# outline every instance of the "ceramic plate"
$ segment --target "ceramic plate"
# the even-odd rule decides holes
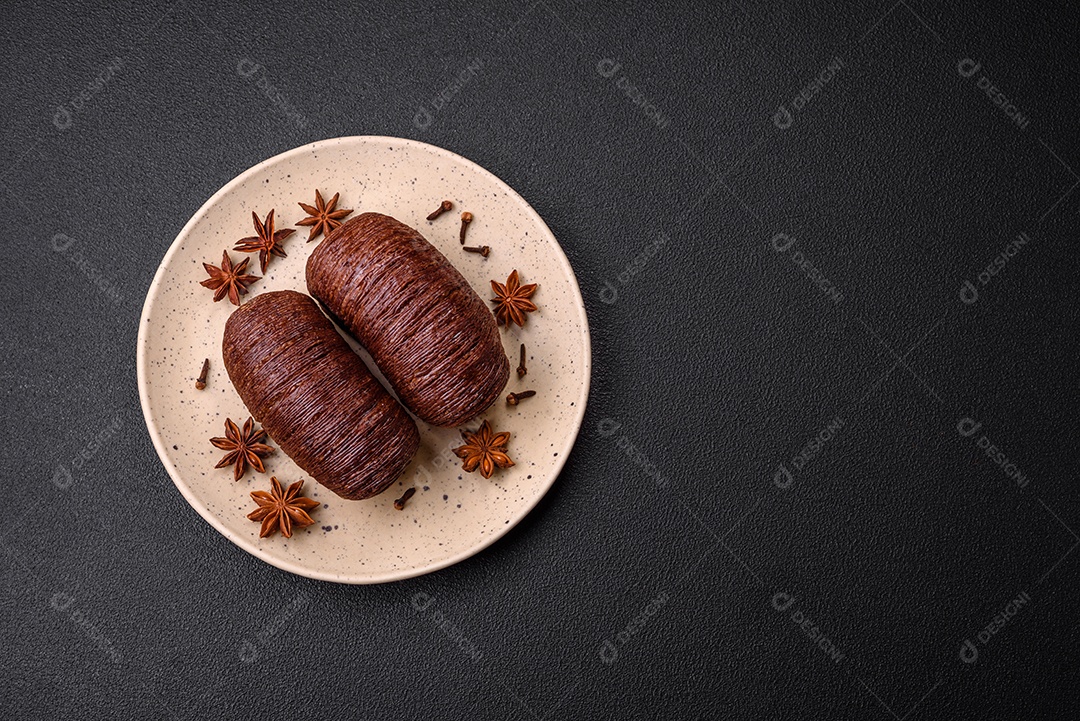
[[[411,140],[367,136],[326,140],[303,146],[262,162],[225,185],[184,226],[160,264],[144,304],[138,340],[138,381],[143,414],[157,452],[180,492],[200,515],[232,542],[266,562],[295,574],[344,583],[377,583],[417,576],[449,566],[487,547],[520,521],[551,487],[564,464],[581,425],[590,384],[590,341],[584,304],[571,266],[545,222],[516,192],[482,167],[445,150]],[[491,298],[490,279],[502,282],[517,268],[524,282],[540,284],[534,299],[539,308],[524,326],[501,330],[512,371],[506,391],[533,389],[537,395],[512,408],[501,398],[483,415],[497,431],[511,431],[509,453],[517,465],[488,478],[463,471],[451,449],[462,444],[458,430],[434,428],[417,420],[422,442],[416,458],[396,484],[374,499],[348,502],[316,483],[279,450],[266,459],[266,474],[249,473],[234,483],[231,468],[213,468],[223,454],[207,440],[223,434],[226,417],[242,424],[249,414],[229,380],[221,359],[221,335],[233,306],[198,284],[207,277],[202,262],[219,265],[225,248],[236,262],[250,256],[249,271],[259,276],[258,257],[231,251],[237,240],[254,234],[250,215],[276,209],[277,228],[295,227],[298,231],[283,242],[288,258],[273,258],[245,300],[263,291],[290,289],[305,292],[305,262],[322,238],[306,243],[308,228],[294,225],[307,215],[296,203],[313,204],[316,187],[327,199],[340,192],[338,208],[382,212],[420,230],[459,270],[483,299]],[[294,532],[293,537],[258,538],[259,524],[245,517],[255,506],[249,492],[269,488],[271,474],[284,483],[305,479],[305,493],[322,504],[311,513],[316,524]],[[461,251],[458,240],[461,211],[474,213],[467,242],[493,248],[488,259]],[[455,210],[430,223],[424,218],[444,199],[453,200]],[[515,372],[521,342],[528,346],[527,376],[520,380]],[[206,389],[193,387],[204,358],[211,359]],[[403,511],[394,510],[393,501],[412,485],[417,491]],[[356,350],[388,388],[366,353]]]

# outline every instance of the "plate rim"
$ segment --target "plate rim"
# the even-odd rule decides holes
[[[307,578],[351,585],[370,585],[398,581],[430,574],[461,562],[488,548],[520,523],[549,492],[560,475],[581,431],[591,386],[592,353],[587,311],[576,275],[561,245],[542,217],[514,188],[490,171],[471,160],[444,148],[413,139],[374,135],[355,135],[316,140],[267,158],[248,168],[230,180],[206,200],[181,228],[161,260],[146,293],[139,321],[136,355],[136,376],[143,419],[159,459],[182,496],[199,515],[231,543],[258,559],[284,571]],[[508,190],[511,197],[532,214],[553,243],[557,259],[567,273],[578,300],[575,306],[582,321],[585,366],[582,390],[576,404],[575,428],[560,451],[554,470],[545,486],[529,500],[510,521],[476,544],[448,558],[416,567],[365,577],[316,570],[260,552],[259,547],[232,534],[219,518],[201,503],[169,459],[160,430],[151,420],[146,373],[146,352],[150,313],[169,264],[192,227],[223,197],[267,166],[283,161],[290,157],[333,146],[357,142],[362,143],[384,142],[404,147],[419,148],[464,164],[496,181]]]

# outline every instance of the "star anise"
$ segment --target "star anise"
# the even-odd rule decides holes
[[[234,266],[227,252],[223,251],[222,264],[220,268],[204,262],[204,267],[210,276],[207,280],[200,281],[200,285],[215,290],[213,301],[216,302],[227,296],[234,305],[240,306],[240,295],[248,293],[246,286],[261,278],[257,276],[244,274],[249,260],[245,258],[242,262]]]
[[[280,244],[285,238],[294,233],[294,229],[284,229],[274,232],[274,210],[270,210],[264,222],[261,222],[253,210],[252,214],[253,222],[257,235],[241,239],[234,248],[234,250],[250,253],[258,251],[260,262],[261,272],[265,273],[268,262],[271,256],[288,257]]]
[[[491,281],[491,286],[497,297],[491,299],[495,304],[495,314],[499,325],[509,326],[511,322],[515,323],[520,326],[524,325],[527,312],[537,311],[537,307],[529,298],[534,294],[538,286],[536,284],[520,285],[518,271],[514,270],[509,276],[505,285]]]
[[[306,511],[319,507],[319,502],[300,495],[303,484],[303,479],[292,484],[284,492],[276,477],[271,477],[272,488],[271,492],[255,491],[250,494],[259,507],[246,516],[253,521],[261,521],[260,538],[265,538],[280,530],[281,534],[286,538],[291,538],[294,525],[299,528],[311,525],[315,522]]]
[[[454,449],[454,453],[463,460],[463,469],[468,472],[472,472],[479,467],[482,475],[486,478],[490,478],[496,467],[507,468],[515,465],[506,452],[510,433],[506,432],[493,434],[489,421],[485,420],[478,431],[474,433],[462,430],[462,436],[467,444]]]
[[[315,190],[316,207],[303,203],[298,203],[303,210],[308,213],[310,217],[298,221],[296,225],[305,226],[312,226],[309,234],[308,243],[321,233],[325,236],[332,230],[337,228],[342,224],[340,219],[344,218],[354,211],[350,209],[335,210],[339,197],[337,192],[329,203],[325,203],[318,189]]]
[[[264,430],[255,431],[255,424],[253,418],[249,417],[241,431],[236,424],[227,418],[225,423],[226,437],[211,438],[210,442],[217,448],[229,451],[214,468],[222,468],[230,465],[234,465],[234,480],[238,481],[246,472],[247,466],[250,465],[259,472],[265,472],[261,458],[273,452],[274,448],[261,442],[268,436]]]

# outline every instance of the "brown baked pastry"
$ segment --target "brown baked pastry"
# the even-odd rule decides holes
[[[309,292],[366,348],[403,403],[424,421],[437,426],[459,426],[480,414],[498,398],[509,377],[509,365],[492,312],[448,260],[417,231],[389,216],[364,212],[333,231],[308,259],[306,273]]]
[[[233,312],[225,326],[222,357],[230,379],[249,410],[280,448],[315,480],[344,498],[357,500],[375,496],[393,483],[413,458],[420,442],[417,427],[402,406],[382,387],[309,296],[291,290],[262,293]]]

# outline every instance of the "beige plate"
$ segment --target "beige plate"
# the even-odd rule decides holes
[[[378,583],[422,575],[461,561],[488,546],[519,522],[552,486],[570,452],[582,422],[590,383],[591,350],[586,314],[574,273],[554,236],[536,212],[519,195],[488,171],[446,150],[411,140],[365,136],[326,140],[300,147],[258,164],[221,188],[186,224],[163,259],[147,295],[140,323],[137,365],[141,403],[148,430],[164,466],[189,504],[224,536],[257,557],[294,574],[344,583]],[[393,487],[374,499],[348,502],[313,482],[280,450],[266,459],[267,471],[233,482],[231,469],[213,468],[222,455],[207,439],[223,435],[227,416],[241,424],[249,414],[228,379],[221,358],[221,337],[232,304],[212,301],[212,293],[197,283],[207,277],[202,262],[218,265],[226,247],[235,262],[250,256],[249,271],[259,275],[257,254],[249,256],[231,250],[237,240],[254,234],[250,215],[276,209],[277,226],[298,228],[284,243],[288,258],[272,258],[264,277],[250,287],[251,294],[287,288],[305,292],[304,271],[307,257],[321,239],[307,244],[308,228],[294,225],[305,216],[297,201],[313,204],[316,187],[328,198],[340,192],[339,208],[387,213],[414,227],[447,256],[484,299],[491,298],[490,279],[504,282],[511,271],[519,268],[523,283],[538,283],[537,306],[524,328],[503,329],[504,348],[515,370],[521,341],[528,346],[528,375],[522,380],[512,371],[507,391],[533,389],[538,395],[510,408],[501,398],[485,415],[497,431],[511,431],[509,454],[517,464],[486,480],[477,473],[464,473],[451,449],[461,444],[459,432],[419,424],[422,441],[417,458]],[[269,488],[271,473],[284,483],[306,478],[305,492],[323,504],[312,512],[316,524],[295,532],[292,538],[258,538],[259,524],[245,517],[255,507],[249,492]],[[466,210],[474,214],[467,242],[492,247],[490,258],[462,252],[458,243],[459,215]],[[454,201],[454,210],[431,223],[424,218],[445,198]],[[207,388],[199,392],[193,385],[204,358],[211,359]],[[403,512],[393,509],[393,500],[411,485],[418,490]]]

